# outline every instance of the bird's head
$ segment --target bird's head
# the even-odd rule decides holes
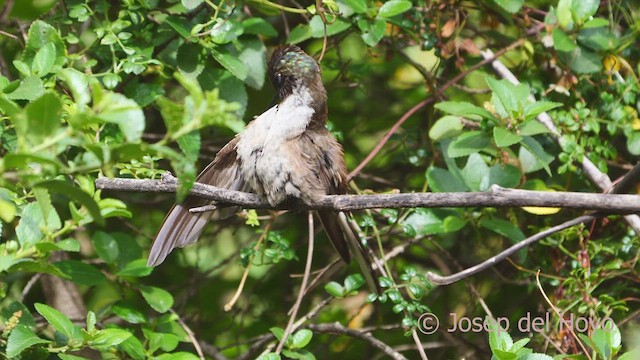
[[[317,97],[326,99],[326,92],[322,83],[321,71],[317,61],[295,45],[286,45],[277,48],[274,52],[269,62],[269,76],[271,81],[277,92],[279,100],[282,101],[295,92],[309,90],[315,99]]]

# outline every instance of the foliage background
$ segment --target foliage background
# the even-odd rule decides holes
[[[196,351],[186,329],[192,330],[208,358],[256,358],[274,341],[270,328],[285,326],[298,288],[306,251],[305,215],[246,211],[228,221],[212,224],[199,244],[177,251],[157,269],[146,268],[145,254],[174,197],[170,195],[102,192],[92,184],[98,176],[156,178],[168,168],[186,184],[180,195],[215,154],[247,121],[267,108],[274,93],[265,80],[267,54],[275,44],[298,43],[312,55],[325,51],[321,64],[329,96],[330,128],[344,145],[348,169],[353,169],[383,140],[386,145],[351,182],[352,192],[484,191],[493,183],[508,187],[562,191],[601,192],[581,171],[580,162],[585,155],[613,180],[627,173],[640,154],[638,66],[639,13],[635,2],[620,0],[576,0],[392,1],[343,0],[326,2],[201,0],[0,0],[0,325],[0,353],[9,358],[195,358]],[[444,328],[432,335],[419,335],[430,358],[547,359],[541,353],[560,358],[639,358],[637,353],[620,354],[638,347],[638,235],[618,215],[558,233],[487,271],[453,285],[433,287],[423,278],[427,270],[447,274],[475,264],[529,235],[578,215],[568,210],[474,208],[360,211],[355,215],[375,252],[404,249],[387,263],[394,276],[380,280],[386,294],[368,298],[355,268],[341,269],[306,296],[300,314],[319,309],[307,324],[340,323],[356,331],[366,330],[408,358],[420,358],[411,335],[421,313],[430,311],[439,316]],[[557,327],[558,317],[552,315],[552,329],[543,333],[509,331],[513,339],[531,339],[514,344],[506,333],[446,332],[452,312],[458,317],[506,316],[514,325],[522,316],[553,314],[536,285],[534,273],[540,269],[542,284],[554,307],[563,313],[594,319],[613,318],[621,332],[584,332],[585,354],[574,335]],[[289,340],[284,355],[292,358],[375,357],[382,355],[366,341],[312,327]],[[524,85],[514,88],[481,63],[483,49],[503,50],[500,58]],[[533,118],[548,110],[563,139],[562,147]],[[326,241],[317,243],[314,270],[338,257]],[[248,284],[232,311],[224,311],[250,261]],[[388,140],[383,135],[418,103],[418,110]]]

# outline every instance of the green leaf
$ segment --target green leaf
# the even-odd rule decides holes
[[[554,48],[558,51],[565,52],[573,51],[577,46],[575,39],[571,37],[565,32],[559,28],[554,28],[552,32],[552,36]]]
[[[47,43],[41,48],[36,52],[33,62],[31,67],[34,74],[38,76],[43,77],[51,71],[56,60],[56,46],[52,43]]]
[[[604,27],[609,25],[609,21],[607,19],[601,18],[594,18],[592,19],[587,21],[582,27],[582,29],[586,29]]]
[[[139,259],[130,262],[125,265],[120,271],[116,272],[116,275],[121,276],[140,277],[144,277],[148,275],[153,271],[153,267],[146,266],[147,263],[145,259]]]
[[[98,256],[102,259],[108,264],[114,263],[118,260],[119,252],[118,245],[116,241],[113,237],[106,233],[101,231],[96,231],[91,239],[95,250]]]
[[[37,144],[45,138],[56,134],[61,124],[62,102],[58,96],[52,92],[48,92],[26,106],[25,110],[27,121],[27,128],[23,130],[33,143]]]
[[[311,330],[306,329],[302,329],[292,334],[290,338],[291,344],[290,348],[299,349],[303,348],[308,345],[312,338],[313,334]]]
[[[345,280],[344,285],[346,292],[351,292],[356,290],[360,288],[365,284],[365,281],[364,277],[360,274],[350,274]]]
[[[327,36],[332,36],[342,32],[350,28],[352,23],[339,18],[331,24],[327,24],[326,28],[326,32]],[[311,33],[314,38],[323,38],[325,35],[325,27],[321,17],[319,15],[315,15],[309,22],[309,26],[311,30]]]
[[[525,239],[526,237],[522,232],[517,225],[511,223],[505,220],[497,218],[484,218],[480,221],[480,225],[486,228],[510,239],[512,243],[516,243],[521,241]]]
[[[204,2],[204,0],[181,0],[181,2],[186,9],[190,10],[194,9]]]
[[[111,311],[116,315],[122,319],[130,323],[137,324],[146,323],[147,319],[144,313],[132,307],[122,304],[116,304],[112,306]]]
[[[19,324],[12,330],[7,340],[6,353],[7,358],[14,358],[18,356],[21,352],[30,347],[37,344],[50,343],[50,341],[40,338],[27,327],[23,325]]]
[[[572,68],[572,70],[579,74],[587,74],[599,72],[602,70],[602,63],[600,57],[596,53],[581,46],[578,46],[573,52],[563,52],[559,53],[559,57]]]
[[[572,29],[573,25],[573,18],[571,9],[573,0],[559,0],[556,10],[556,14],[558,22],[561,26],[566,29]]]
[[[437,120],[432,126],[429,132],[429,136],[432,140],[437,141],[449,138],[456,136],[460,134],[464,128],[464,126],[461,120],[460,116],[446,115]]]
[[[532,136],[540,134],[548,133],[551,131],[547,127],[540,122],[534,119],[530,119],[517,126],[518,134],[525,136]]]
[[[100,284],[106,280],[105,275],[93,266],[77,260],[66,260],[62,261],[56,262],[53,265],[57,267],[61,272],[67,276],[74,282],[83,285],[91,286]]]
[[[336,282],[332,281],[328,283],[327,283],[324,288],[328,293],[334,297],[339,298],[340,298],[344,297],[346,292],[343,286]]]
[[[600,0],[571,0],[571,11],[574,19],[576,23],[581,24],[592,16],[596,13],[600,4]]]
[[[495,184],[504,187],[509,188],[513,188],[517,186],[520,182],[522,176],[521,171],[518,167],[509,164],[505,165],[500,164],[496,164],[490,168],[488,186],[487,188]]]
[[[145,349],[140,340],[134,336],[128,338],[118,346],[131,357],[135,360],[143,360],[147,359]]]
[[[611,51],[618,47],[620,40],[613,31],[607,28],[601,27],[599,28],[583,29],[578,35],[578,41],[583,45],[595,51]]]
[[[405,12],[410,9],[412,5],[411,1],[403,0],[392,0],[386,2],[379,8],[378,13],[379,17],[387,18],[395,16]]]
[[[496,4],[506,11],[511,14],[515,14],[516,13],[520,10],[524,3],[524,0],[494,0]]]
[[[140,289],[143,296],[146,301],[152,308],[158,312],[163,313],[168,311],[173,305],[173,298],[170,293],[162,289],[156,287],[148,286],[141,286]]]
[[[16,259],[14,255],[0,255],[0,272],[6,271],[8,269],[14,264],[17,259]]]
[[[112,328],[114,329],[108,329],[100,330],[96,336],[88,342],[89,346],[95,349],[101,350],[105,350],[115,346],[121,343],[133,335],[130,332],[122,329]]]
[[[447,102],[443,102],[437,103],[434,107],[440,110],[449,114],[454,115],[461,116],[469,119],[478,121],[483,119],[494,119],[494,116],[489,112],[483,108],[477,106],[467,102],[445,101]]]
[[[532,120],[540,114],[547,111],[554,109],[563,105],[562,103],[547,101],[537,101],[527,105],[524,109],[525,120]],[[545,128],[542,124],[538,123]]]
[[[427,171],[427,180],[432,191],[437,192],[464,192],[469,190],[465,184],[461,179],[457,177],[447,170],[435,167],[430,167]]]
[[[238,22],[228,19],[220,20],[216,25],[215,24],[209,34],[212,41],[217,44],[227,44],[237,39],[243,33],[244,29]]]
[[[490,172],[489,168],[483,159],[477,152],[469,156],[466,164],[461,173],[465,183],[470,190],[475,191],[485,191],[489,186],[488,181]]]
[[[204,66],[201,63],[201,56],[203,49],[199,44],[195,43],[185,42],[178,48],[176,56],[179,70],[187,74],[198,76],[201,72]]]
[[[278,33],[276,29],[268,22],[265,19],[257,17],[252,17],[242,21],[241,24],[244,29],[244,34],[248,34],[259,35],[267,37],[277,37]]]
[[[145,125],[145,118],[141,108],[135,101],[128,98],[121,94],[107,91],[103,95],[98,103],[93,106],[96,113],[96,118],[102,121],[109,123],[117,124],[119,128],[129,142],[135,142],[139,141],[143,132]]]
[[[312,32],[310,26],[306,24],[299,24],[294,28],[292,29],[287,39],[287,43],[293,44],[297,44],[306,40],[312,37]]]
[[[121,79],[119,75],[114,73],[109,73],[105,75],[104,75],[102,79],[102,83],[104,84],[105,88],[112,90],[113,89],[120,83]]]
[[[36,184],[35,187],[41,187],[50,191],[51,193],[63,195],[84,206],[88,210],[94,221],[100,225],[104,225],[104,220],[101,214],[98,206],[92,196],[83,191],[78,187],[70,184],[62,180],[48,180]]]
[[[163,354],[157,357],[155,357],[155,359],[160,360],[199,360],[201,359],[197,356],[193,354],[185,352],[178,352],[174,353],[171,353]]]
[[[48,323],[52,325],[54,329],[61,333],[70,339],[82,339],[81,331],[80,327],[74,325],[68,317],[57,310],[47,305],[39,303],[36,303],[34,306],[37,312],[41,315],[46,319]]]
[[[361,37],[367,46],[373,47],[377,45],[383,37],[386,29],[386,21],[382,19],[366,20],[362,19],[358,20],[357,24],[360,29],[362,33]]]
[[[281,359],[280,355],[272,352],[267,352],[269,353],[264,353],[259,356],[256,360],[281,360]]]
[[[521,142],[522,146],[519,154],[519,158],[525,173],[532,172],[544,168],[551,175],[551,171],[548,165],[554,160],[554,157],[546,153],[542,147],[533,137],[525,136]],[[535,159],[536,164],[534,165],[530,159],[527,159],[527,155]],[[526,149],[526,153],[522,151]]]
[[[268,330],[276,337],[277,341],[281,341],[284,335],[284,329],[277,327],[273,327]]]
[[[636,156],[640,154],[640,132],[638,131],[634,131],[627,139],[627,149],[631,154]]]
[[[493,127],[493,137],[495,142],[498,147],[508,147],[515,144],[519,143],[523,138],[523,137],[508,130],[504,128],[498,127]]]
[[[239,79],[244,81],[247,77],[248,71],[245,65],[239,60],[235,57],[225,52],[220,52],[215,49],[210,49],[212,56],[226,69]]]
[[[35,20],[29,28],[27,41],[22,58],[24,61],[30,64],[34,61],[37,53],[49,44],[53,45],[55,49],[55,60],[54,65],[63,65],[66,61],[66,49],[62,38],[54,27],[41,20]],[[39,67],[40,65],[35,66]]]
[[[448,155],[453,158],[466,156],[483,150],[491,145],[491,138],[481,131],[470,131],[462,134],[449,144],[448,151]]]
[[[44,236],[41,229],[45,228],[45,221],[40,208],[36,202],[33,202],[28,204],[23,208],[20,220],[16,229],[16,234],[18,241],[23,248],[27,248],[39,242]]]
[[[58,77],[62,80],[66,82],[73,96],[73,98],[78,105],[83,106],[89,103],[91,99],[90,93],[88,87],[88,82],[87,75],[76,70],[71,68],[66,68],[58,73]]]
[[[240,42],[240,46],[238,58],[244,65],[247,69],[251,69],[244,80],[246,84],[255,89],[260,89],[263,87],[265,80],[267,68],[266,53],[266,48],[261,40],[255,37],[251,37]]]
[[[26,100],[30,101],[34,100],[38,98],[44,94],[45,90],[42,80],[37,76],[33,75],[27,77],[21,81],[19,86],[12,92],[6,95],[7,98],[13,100]]]
[[[364,13],[366,12],[368,8],[366,0],[344,0],[344,1],[354,12],[359,14]]]
[[[165,21],[170,26],[184,38],[191,38],[191,26],[188,21],[181,17],[173,16],[168,16]]]
[[[489,86],[506,112],[508,116],[514,117],[523,109],[520,109],[520,104],[526,100],[526,96],[524,99],[516,97],[516,94],[514,90],[515,86],[506,80],[498,80],[491,78],[487,78],[486,80]]]

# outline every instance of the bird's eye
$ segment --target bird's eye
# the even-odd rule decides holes
[[[281,86],[283,82],[283,77],[281,73],[277,73],[275,79],[276,86]]]

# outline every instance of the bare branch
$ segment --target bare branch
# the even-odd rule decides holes
[[[308,325],[307,328],[315,332],[349,336],[363,340],[375,348],[383,352],[391,358],[397,360],[407,360],[404,356],[380,340],[374,337],[369,333],[347,328],[336,322],[337,323],[325,324],[316,324]]]
[[[346,211],[379,208],[405,208],[424,207],[431,208],[454,207],[553,207],[580,210],[596,210],[608,213],[623,214],[640,211],[640,196],[634,195],[602,194],[567,192],[546,192],[503,188],[495,185],[485,192],[433,193],[411,193],[368,195],[326,195],[313,204],[297,204],[289,208],[293,210],[325,210]],[[191,195],[208,199],[223,205],[232,204],[254,209],[273,209],[275,208],[255,194],[225,189],[196,182],[191,191]],[[175,192],[178,186],[176,178],[172,176],[167,176],[162,180],[115,179],[100,178],[95,181],[98,189],[145,192]],[[283,206],[276,209],[285,209]]]
[[[534,235],[514,245],[479,264],[448,276],[441,276],[428,271],[427,276],[428,280],[438,285],[447,285],[462,280],[488,268],[491,267],[522,249],[552,234],[573,226],[592,220],[597,217],[593,215],[584,215],[548,229]]]

